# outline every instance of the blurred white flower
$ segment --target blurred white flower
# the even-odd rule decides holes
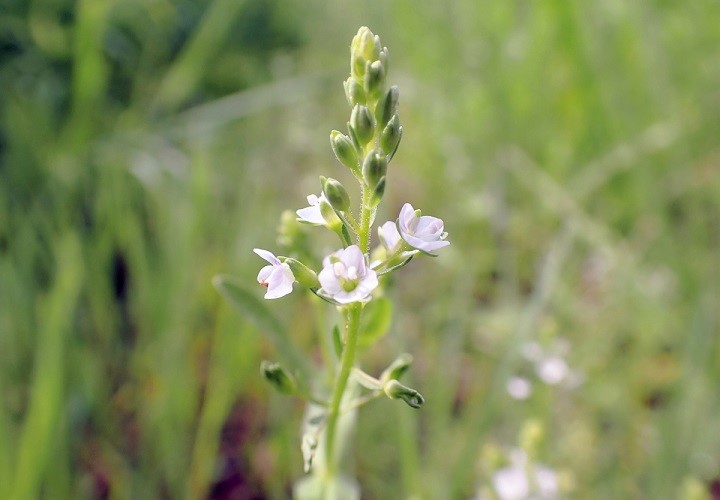
[[[324,197],[324,193],[319,196],[312,194],[306,197],[310,206],[297,210],[296,213],[299,219],[303,222],[315,225],[326,225],[326,221],[321,212],[320,204]]]
[[[259,256],[271,264],[263,267],[260,271],[257,277],[258,282],[268,289],[264,297],[266,299],[275,299],[286,295],[292,292],[292,288],[295,278],[288,264],[282,262],[273,254],[266,250],[256,248],[252,250]]]
[[[398,221],[399,232],[404,240],[411,246],[424,252],[431,253],[450,244],[450,242],[444,240],[448,236],[444,229],[444,224],[441,219],[429,216],[418,216],[411,204],[407,203],[402,207]]]
[[[511,465],[497,470],[493,475],[492,482],[496,494],[500,500],[552,500],[558,498],[559,494],[557,475],[553,470],[540,464],[536,464],[528,461],[527,455],[523,450],[516,448],[511,451],[510,455]]]
[[[318,276],[321,286],[319,293],[323,293],[339,303],[344,304],[368,300],[372,291],[378,286],[378,280],[376,272],[370,269],[366,262],[365,257],[357,245],[352,245],[325,258],[323,262],[324,267]]]
[[[531,395],[532,391],[532,385],[530,381],[522,377],[516,376],[510,378],[506,385],[507,392],[511,395],[510,396],[517,400],[525,400]]]
[[[569,375],[569,369],[567,364],[564,359],[558,356],[551,356],[540,360],[536,364],[536,372],[539,378],[545,383],[549,385],[556,385],[563,381]]]
[[[548,385],[561,385],[568,389],[572,389],[580,385],[583,381],[584,377],[582,373],[570,368],[565,358],[569,353],[570,349],[570,345],[568,341],[557,337],[549,348],[545,349],[536,342],[531,342],[524,344],[521,348],[521,352],[524,358],[531,362],[534,366],[537,377],[544,383]]]

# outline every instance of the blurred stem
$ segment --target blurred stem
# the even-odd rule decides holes
[[[326,433],[327,481],[337,475],[340,457],[336,452],[335,442],[338,419],[340,415],[340,406],[347,384],[350,373],[355,359],[362,307],[361,303],[353,303],[348,308],[346,327],[346,342],[341,359],[340,371],[337,375],[328,416]]]

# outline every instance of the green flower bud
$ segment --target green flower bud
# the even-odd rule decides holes
[[[351,113],[350,122],[352,128],[356,136],[361,147],[364,147],[373,137],[375,129],[375,120],[367,107],[362,105],[355,105]]]
[[[309,289],[316,289],[321,287],[317,277],[316,273],[305,265],[294,258],[286,258],[282,261],[287,264],[288,264],[295,278],[295,280],[303,286]]]
[[[389,56],[389,52],[387,48],[388,47],[383,47],[383,48],[380,52],[379,56],[379,60],[383,67],[386,76],[388,74],[389,70],[389,61],[388,63]]]
[[[339,162],[354,171],[358,171],[358,156],[354,145],[349,137],[336,130],[332,130],[330,137],[331,145],[334,153]]]
[[[342,220],[339,217],[332,206],[329,202],[325,197],[320,197],[319,205],[321,214],[325,220],[329,229],[339,234],[340,234],[343,224]]]
[[[413,389],[403,385],[396,380],[391,380],[383,386],[384,393],[391,399],[401,399],[413,408],[420,408],[424,403],[424,399],[420,393]]]
[[[324,194],[328,201],[335,210],[343,212],[349,210],[350,206],[350,198],[345,188],[338,180],[331,178],[327,178],[321,177],[321,182]]]
[[[397,114],[394,114],[381,133],[380,142],[381,147],[384,153],[392,158],[399,145],[402,135],[402,128],[399,123],[399,118]]]
[[[366,95],[362,85],[354,78],[350,76],[343,84],[348,102],[351,106],[358,104],[366,104]]]
[[[375,110],[375,117],[379,128],[384,129],[392,117],[397,111],[399,96],[399,90],[397,86],[392,86],[377,103]]]
[[[387,161],[384,154],[376,150],[369,153],[364,160],[362,168],[362,174],[365,181],[366,185],[373,188],[378,185],[380,179],[386,175],[387,169]]]
[[[358,31],[351,43],[351,54],[357,57],[361,57],[371,61],[378,59],[382,47],[378,36],[374,35],[369,28],[362,26]]]
[[[264,378],[280,392],[286,394],[292,394],[296,392],[297,385],[294,379],[281,367],[279,363],[275,363],[263,360],[261,364],[261,371]]]
[[[407,353],[403,353],[396,358],[381,374],[380,379],[384,384],[391,380],[398,380],[409,368],[413,361],[413,356]]]
[[[384,194],[386,183],[386,177],[384,176],[380,178],[380,179],[374,189],[372,195],[370,199],[370,207],[374,208],[379,205],[380,201],[381,201]]]
[[[384,88],[385,78],[385,69],[380,61],[375,61],[371,63],[369,61],[366,65],[366,69],[364,79],[364,88],[368,95],[372,96],[374,98],[380,96]]]

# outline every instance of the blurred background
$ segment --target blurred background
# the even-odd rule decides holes
[[[409,380],[427,399],[421,411],[384,399],[362,409],[353,454],[364,498],[493,498],[496,474],[517,446],[554,472],[562,495],[573,498],[720,498],[720,142],[720,5],[714,0],[626,2],[468,0],[455,2],[299,0],[5,0],[0,8],[0,498],[286,498],[303,469],[299,445],[303,403],[272,393],[259,374],[260,359],[278,359],[278,349],[251,319],[237,314],[210,284],[216,273],[232,273],[260,298],[254,277],[264,263],[250,251],[255,246],[282,253],[276,230],[283,210],[305,207],[305,195],[319,192],[318,175],[349,179],[329,149],[329,131],[343,128],[350,113],[340,84],[349,74],[349,42],[360,25],[368,25],[391,51],[390,83],[399,85],[404,139],[391,166],[379,222],[395,217],[404,201],[444,219],[452,244],[438,259],[419,259],[398,273],[390,293],[396,307],[390,332],[362,355],[363,366],[376,373],[403,350],[416,356]],[[310,353],[317,349],[317,318],[307,316],[309,297],[299,292],[267,305],[294,342]],[[336,242],[316,229],[318,249]]]

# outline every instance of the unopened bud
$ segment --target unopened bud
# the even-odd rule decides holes
[[[358,156],[354,145],[349,137],[336,130],[332,130],[330,137],[331,145],[334,153],[338,160],[344,165],[353,170],[357,171],[358,167]]]
[[[330,204],[337,211],[348,211],[350,207],[350,198],[345,188],[338,180],[331,178],[327,178],[321,177],[321,181],[324,194]]]
[[[366,95],[362,85],[353,77],[349,77],[343,84],[348,102],[351,106],[358,104],[366,104]]]
[[[398,380],[409,368],[413,361],[413,356],[407,353],[403,353],[394,360],[381,374],[380,379],[384,384],[391,380]]]
[[[413,389],[403,385],[396,380],[391,380],[384,385],[383,389],[386,395],[391,399],[402,399],[406,403],[413,408],[420,408],[424,403],[424,399],[420,393]]]
[[[380,142],[381,147],[386,155],[393,156],[400,142],[402,135],[402,128],[399,123],[399,118],[397,114],[394,114],[381,133]]]
[[[363,177],[367,186],[374,188],[377,186],[381,178],[385,177],[387,170],[387,161],[384,154],[378,151],[373,151],[367,155],[363,163],[362,172]]]
[[[351,113],[350,122],[351,126],[354,131],[359,143],[363,147],[373,138],[375,127],[375,120],[367,107],[362,105],[355,105]]]
[[[388,123],[393,115],[396,114],[399,100],[399,90],[397,86],[391,86],[379,100],[375,109],[375,117],[379,128],[383,129]]]
[[[380,61],[375,61],[371,63],[369,61],[366,65],[366,69],[364,77],[364,88],[368,95],[377,98],[383,91],[385,80],[385,69]]]
[[[322,196],[319,203],[320,209],[321,214],[326,222],[326,227],[335,232],[340,232],[343,225],[342,221],[337,214],[332,206],[326,198]]]
[[[370,207],[374,208],[379,205],[380,201],[381,201],[384,194],[386,183],[386,178],[384,175],[378,182],[374,189],[370,199]]]
[[[264,360],[261,364],[261,371],[265,379],[279,391],[285,394],[293,394],[295,391],[297,386],[295,381],[279,364]]]
[[[321,287],[315,272],[299,261],[293,258],[284,258],[284,263],[288,264],[297,282],[309,289],[316,289]]]

